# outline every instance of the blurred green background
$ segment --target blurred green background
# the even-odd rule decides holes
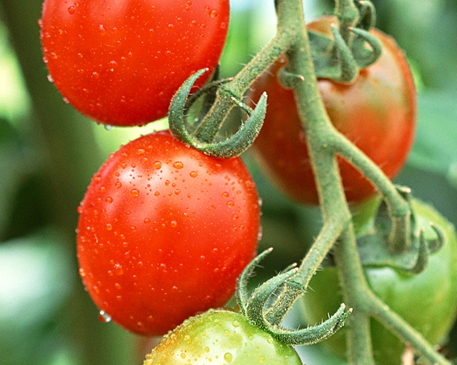
[[[85,292],[77,274],[75,246],[76,209],[92,176],[109,154],[122,143],[166,125],[166,120],[141,128],[107,130],[80,115],[64,102],[48,79],[40,48],[38,20],[40,16],[42,0],[0,0],[0,364],[5,365],[37,364],[42,365],[140,364],[149,342],[124,331],[112,323],[104,324],[97,319],[98,311]],[[415,145],[406,167],[397,179],[399,183],[410,186],[416,196],[434,204],[448,219],[457,225],[457,1],[453,0],[380,0],[374,2],[378,10],[377,26],[395,37],[408,56],[414,68],[419,92],[419,123]],[[274,259],[265,264],[271,270],[279,270],[302,257],[308,244],[319,229],[319,215],[316,209],[295,205],[277,193],[259,173],[247,154],[246,159],[256,179],[263,202],[263,247],[277,247]],[[222,61],[222,76],[234,75],[275,33],[274,0],[232,0],[232,17],[229,37]],[[301,349],[308,365],[338,364],[324,355],[318,346]],[[332,2],[323,1],[305,1],[308,21],[331,8]],[[450,338],[450,349],[457,349],[457,329]]]

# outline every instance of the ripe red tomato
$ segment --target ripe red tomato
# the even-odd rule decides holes
[[[217,64],[226,39],[229,17],[229,0],[223,0],[56,0],[44,0],[41,23],[41,37],[44,56],[50,75],[59,91],[77,110],[101,123],[122,126],[142,125],[166,116],[171,98],[184,80],[200,69],[207,68],[213,71]],[[206,80],[202,78],[197,81],[197,86],[201,86]]]
[[[354,84],[346,85],[323,79],[318,81],[319,88],[329,116],[335,127],[367,154],[391,178],[397,174],[403,165],[411,147],[415,128],[416,112],[416,97],[414,84],[407,61],[393,39],[377,30],[372,30],[383,45],[383,53],[376,63],[362,70]],[[318,197],[313,174],[309,160],[305,135],[301,127],[292,90],[283,88],[276,77],[277,73],[285,64],[282,58],[255,83],[249,96],[255,102],[265,90],[269,96],[269,103],[263,128],[254,144],[254,150],[263,169],[277,187],[293,200],[306,204],[318,204]],[[373,195],[376,191],[369,181],[349,163],[341,158],[339,164],[347,199],[352,202],[359,202]],[[322,32],[330,30],[330,24],[337,21],[332,17],[323,17],[310,24],[309,28]]]
[[[79,209],[80,215],[77,233],[80,274],[89,293],[98,307],[124,328],[143,335],[157,335],[165,333],[195,313],[224,305],[234,292],[237,277],[255,254],[259,233],[259,207],[256,187],[241,158],[221,159],[208,156],[180,142],[166,130],[146,135],[129,143],[110,156],[93,179]]]

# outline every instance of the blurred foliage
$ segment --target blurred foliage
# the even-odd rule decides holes
[[[97,320],[98,311],[87,296],[77,275],[74,235],[77,219],[76,208],[92,175],[110,152],[118,148],[120,144],[152,130],[166,127],[166,120],[141,128],[107,130],[80,115],[64,102],[52,84],[47,81],[47,72],[41,54],[37,21],[40,17],[42,0],[0,0],[0,323],[0,362],[5,365],[40,364],[62,365],[119,364],[140,364],[150,343],[124,331],[113,324],[103,324]],[[411,61],[420,84],[418,130],[415,145],[407,166],[398,178],[398,182],[410,186],[415,195],[433,204],[456,225],[457,221],[457,115],[457,2],[453,0],[393,0],[389,1],[375,0],[378,11],[378,27],[395,37]],[[275,254],[265,261],[266,273],[277,272],[292,262],[300,260],[319,230],[321,219],[317,208],[299,206],[286,199],[264,179],[248,152],[245,158],[256,180],[263,203],[263,236],[261,247],[275,247]],[[232,0],[233,9],[229,38],[221,63],[222,77],[233,76],[275,33],[275,24],[273,0]],[[339,364],[316,345],[300,349],[307,364]],[[311,19],[324,11],[330,11],[333,4],[327,0],[305,2],[307,18]],[[457,329],[450,339],[450,349],[457,349]]]

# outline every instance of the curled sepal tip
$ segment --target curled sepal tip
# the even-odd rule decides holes
[[[333,335],[337,331],[344,326],[348,317],[353,312],[352,308],[347,309],[345,304],[343,303],[335,313],[330,318],[318,325],[313,326],[298,330],[292,330],[282,327],[275,327],[270,330],[270,334],[278,340],[289,345],[309,345],[317,343],[326,339]]]
[[[354,81],[357,77],[359,70],[357,63],[352,53],[347,44],[343,38],[338,28],[334,25],[332,25],[332,32],[334,37],[335,43],[335,47],[341,68],[339,78],[334,80],[345,83],[350,83]]]
[[[249,297],[248,284],[249,280],[254,274],[254,270],[259,264],[267,255],[273,251],[273,248],[269,248],[261,253],[252,260],[243,271],[239,277],[237,283],[236,298],[239,306],[243,315],[246,315],[247,304]]]
[[[382,45],[379,39],[373,34],[366,30],[358,28],[349,28],[353,33],[357,35],[356,43],[354,43],[353,50],[354,57],[357,62],[359,68],[363,68],[367,67],[377,61],[381,55],[382,51]],[[367,50],[364,46],[365,42],[369,45],[371,49]],[[355,45],[358,42],[360,44],[357,48]]]
[[[266,112],[267,104],[267,97],[265,93],[261,96],[256,107],[252,109],[240,101],[233,97],[232,98],[233,103],[245,111],[249,116],[247,120],[242,124],[238,131],[224,141],[209,142],[200,140],[189,132],[186,117],[186,111],[191,106],[188,100],[190,91],[195,81],[208,69],[203,69],[194,74],[184,82],[171,101],[169,112],[169,128],[173,135],[181,141],[197,149],[210,156],[221,158],[230,158],[238,156],[246,150],[254,141],[261,129]],[[223,123],[223,120],[212,120],[210,112],[205,117],[203,121],[213,125],[219,125]]]
[[[297,273],[298,269],[294,267],[290,270],[284,272],[271,278],[255,289],[249,298],[246,307],[246,315],[250,322],[262,329],[268,332],[271,332],[271,326],[266,319],[264,314],[265,312],[265,307],[269,298],[290,278]],[[291,310],[289,308],[281,308],[285,311]],[[305,292],[303,288],[301,292]]]
[[[176,93],[173,98],[170,105],[168,119],[169,117],[169,128],[173,135],[181,141],[188,144],[193,145],[192,138],[189,133],[186,127],[186,120],[185,116],[186,108],[186,102],[189,95],[190,91],[194,84],[197,79],[206,72],[209,70],[206,68],[198,71],[187,79],[181,86]]]
[[[235,134],[223,141],[205,145],[201,145],[197,148],[206,154],[216,157],[223,158],[229,158],[238,156],[246,150],[254,141],[260,131],[265,117],[267,105],[267,97],[266,93],[263,93],[257,105],[248,118],[241,126]],[[237,102],[238,106],[245,110],[241,102]]]

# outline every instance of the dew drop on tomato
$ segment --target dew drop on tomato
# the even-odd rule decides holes
[[[108,315],[105,311],[101,310],[99,313],[98,317],[101,322],[105,323],[109,323],[111,320],[111,316]]]

